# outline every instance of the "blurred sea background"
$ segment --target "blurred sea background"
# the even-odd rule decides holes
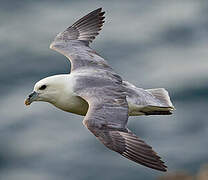
[[[83,1],[67,0],[54,1],[50,0],[30,0],[12,1],[0,0],[0,100],[0,180],[75,180],[138,179],[145,179],[152,180],[165,174],[142,166],[128,160],[104,147],[82,124],[83,117],[64,112],[47,103],[34,103],[29,107],[24,106],[24,99],[33,89],[35,82],[47,76],[69,72],[70,64],[64,56],[49,49],[49,44],[57,34],[94,9],[101,7],[106,11],[106,20],[103,29],[91,46],[108,61],[111,66],[125,79],[142,88],[154,88],[163,87],[168,90],[176,110],[172,116],[129,117],[129,128],[150,145],[162,158],[168,167],[168,172],[184,171],[194,175],[204,163],[208,163],[208,124],[206,112],[208,111],[208,1],[202,0],[175,0],[171,1],[163,0],[134,0],[130,1],[122,0],[101,1],[87,0]]]

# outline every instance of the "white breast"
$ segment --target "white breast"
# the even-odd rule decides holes
[[[88,108],[88,104],[85,100],[78,96],[73,92],[73,87],[75,86],[76,82],[76,74],[72,73],[71,74],[63,75],[62,74],[62,79],[64,79],[65,83],[64,81],[65,86],[56,99],[52,104],[58,108],[62,110],[80,115],[86,115]]]

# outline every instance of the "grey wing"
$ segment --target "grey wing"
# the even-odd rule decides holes
[[[113,129],[104,129],[92,128],[92,127],[88,129],[107,147],[112,150],[117,152],[123,156],[135,162],[150,168],[155,169],[161,171],[167,171],[167,166],[165,166],[163,161],[159,160],[161,159],[152,148],[143,141],[137,137],[137,136],[130,132]]]
[[[82,77],[78,80],[80,84],[76,90],[76,93],[88,102],[89,106],[88,112],[85,117],[83,123],[104,145],[110,149],[119,153],[123,156],[135,162],[154,169],[162,171],[166,171],[166,167],[150,146],[133,134],[128,130],[126,125],[128,120],[128,105],[126,99],[126,94],[122,85],[118,78],[111,78],[111,80],[105,76],[101,78],[91,79],[90,78]],[[93,84],[85,84],[86,80],[89,82],[93,82]]]
[[[69,27],[63,32],[58,34],[53,42],[51,43],[50,48],[57,51],[62,54],[66,56],[70,60],[71,64],[71,70],[73,70],[86,67],[90,67],[102,69],[111,69],[105,60],[97,54],[94,50],[89,47],[89,43],[100,33],[98,33],[103,25],[104,13],[101,8],[98,9],[94,11],[93,11],[82,18]]]

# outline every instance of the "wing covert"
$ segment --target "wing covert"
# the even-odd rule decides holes
[[[126,129],[126,125],[128,120],[128,104],[126,98],[126,94],[122,85],[122,81],[120,77],[116,74],[112,72],[108,71],[100,71],[96,73],[94,71],[88,75],[85,73],[77,78],[76,87],[74,90],[78,96],[82,97],[89,104],[89,108],[87,113],[84,119],[84,124],[89,127],[96,127],[100,128],[104,127],[122,129]]]

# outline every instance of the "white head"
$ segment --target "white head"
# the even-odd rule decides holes
[[[66,87],[67,89],[65,81],[67,77],[66,75],[54,75],[56,76],[51,76],[43,79],[39,81],[35,84],[33,92],[31,93],[25,101],[26,106],[27,105],[29,105],[34,101],[42,101],[49,102],[53,104],[57,101],[60,96],[64,94]]]

